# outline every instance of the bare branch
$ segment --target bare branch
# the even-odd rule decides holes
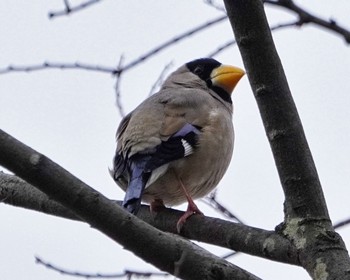
[[[48,17],[51,19],[61,16],[66,16],[71,14],[75,12],[77,12],[89,7],[102,1],[103,0],[89,0],[78,5],[73,7],[69,4],[68,0],[64,0],[65,8],[64,10],[56,11],[52,11],[48,13]]]
[[[124,117],[125,115],[124,107],[123,106],[121,100],[120,83],[122,71],[122,66],[124,58],[124,56],[122,55],[119,60],[117,68],[116,80],[115,87],[116,105],[121,117]]]
[[[65,207],[69,209],[76,215],[104,234],[120,244],[126,249],[133,252],[139,257],[152,264],[158,268],[171,274],[178,272],[175,276],[186,279],[204,279],[214,271],[220,275],[215,279],[247,279],[251,280],[259,278],[198,246],[181,237],[158,230],[129,213],[77,178],[43,155],[25,145],[6,133],[0,130],[0,165],[17,174]],[[180,265],[182,269],[178,269],[178,260],[183,260]]]
[[[72,211],[53,200],[49,198],[46,194],[42,192],[25,181],[14,175],[7,174],[0,171],[0,202],[10,205],[23,208],[41,212],[47,214],[69,219],[81,221]]]
[[[220,46],[215,50],[208,54],[208,57],[213,57],[217,55],[231,46],[235,45],[236,43],[236,41],[235,40],[231,40]],[[288,27],[296,26],[300,26],[299,21],[293,21],[293,22],[278,24],[270,28],[272,32],[273,31],[278,30]]]
[[[64,0],[65,8],[65,10],[69,13],[71,10],[71,8],[68,0]]]
[[[217,10],[222,11],[220,12],[224,12],[226,13],[225,7],[216,3],[215,0],[204,0],[204,3],[216,9]]]
[[[130,69],[141,63],[165,49],[179,42],[188,37],[222,21],[228,18],[226,16],[222,16],[215,19],[200,25],[173,38],[167,41],[142,55],[138,58],[130,62],[121,68],[114,68],[102,66],[96,66],[94,65],[76,62],[77,63],[59,63],[45,62],[41,64],[34,65],[20,66],[9,65],[8,67],[0,69],[0,74],[5,74],[13,72],[28,72],[42,70],[51,68],[52,69],[77,69],[109,73],[113,75],[118,75],[125,71]]]
[[[332,279],[349,279],[350,259],[342,238],[333,230],[324,196],[313,159],[303,129],[282,65],[274,44],[262,2],[257,0],[224,0],[227,11],[248,76],[251,87],[258,105],[265,130],[273,155],[285,196],[285,222],[275,230],[286,236],[299,250],[299,258],[301,264],[315,280],[319,278],[319,272],[314,268],[321,265],[327,268],[327,275]]]
[[[227,259],[237,255],[239,252],[232,252],[227,254],[223,256],[222,257],[222,258]]]
[[[291,243],[282,236],[272,231],[259,229],[238,223],[234,223],[216,218],[194,215],[185,224],[181,233],[186,238],[238,251],[256,256],[267,258],[276,261],[297,265],[299,264],[296,247],[291,246]],[[26,182],[16,176],[0,172],[0,202],[7,204],[37,211],[44,213],[77,221],[85,222],[70,210],[50,198],[45,194]],[[177,234],[176,226],[178,219],[182,216],[184,212],[168,208],[156,213],[151,214],[148,206],[143,205],[137,217],[163,231]],[[115,204],[122,205],[122,201],[110,201]],[[274,246],[267,246],[270,244],[274,244]]]
[[[263,2],[269,4],[285,8],[296,13],[299,18],[298,22],[300,27],[305,24],[312,23],[319,26],[334,32],[342,36],[349,45],[350,41],[350,31],[338,25],[336,21],[332,19],[326,20],[316,16],[308,12],[295,3],[293,0],[263,0]]]
[[[89,64],[85,63],[76,62],[74,63],[63,63],[45,62],[41,64],[31,65],[25,65],[21,66],[15,65],[9,65],[8,67],[0,69],[0,74],[6,74],[12,72],[29,72],[50,69],[59,69],[63,70],[68,69],[78,69],[97,72],[109,73],[114,75],[119,74],[120,70],[110,67],[94,65]]]
[[[226,14],[225,16],[221,16],[205,23],[200,25],[181,34],[163,43],[157,47],[144,54],[137,59],[131,62],[125,66],[123,70],[126,70],[138,64],[155,55],[164,49],[175,44],[188,37],[206,29],[211,26],[221,22],[227,19],[227,18]]]
[[[202,199],[203,202],[210,206],[217,211],[222,214],[226,217],[230,219],[234,220],[240,223],[243,223],[239,218],[230,211],[224,206],[216,200],[216,191],[214,191]]]
[[[336,223],[333,225],[334,229],[338,229],[347,225],[350,224],[350,218],[346,219],[337,223]]]
[[[35,259],[36,263],[44,266],[48,269],[50,269],[60,273],[60,274],[73,276],[78,277],[88,278],[89,279],[96,278],[100,279],[101,278],[105,279],[108,278],[108,279],[113,278],[121,278],[128,277],[129,280],[133,276],[143,278],[148,278],[156,276],[159,276],[166,277],[170,276],[169,274],[160,272],[140,272],[132,270],[126,270],[122,273],[109,274],[95,273],[96,274],[78,272],[74,271],[70,271],[59,267],[43,260],[39,257],[36,256]]]

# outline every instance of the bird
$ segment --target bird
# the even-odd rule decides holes
[[[130,113],[123,118],[117,130],[116,137],[117,146],[112,168],[110,172],[114,180],[125,192],[123,207],[129,212],[136,215],[140,208],[141,202],[149,203],[151,211],[156,211],[161,207],[178,205],[187,201],[188,205],[186,211],[177,222],[178,233],[188,218],[194,214],[203,214],[193,200],[203,197],[213,190],[222,178],[230,163],[233,151],[234,139],[234,133],[232,119],[233,107],[231,93],[245,73],[241,68],[223,64],[212,58],[199,58],[185,64],[172,73],[163,83],[159,91],[146,99]]]

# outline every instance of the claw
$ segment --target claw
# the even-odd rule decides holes
[[[177,223],[177,232],[180,233],[182,228],[184,224],[187,220],[190,217],[195,214],[204,215],[199,209],[193,201],[192,199],[188,201],[188,207],[186,211],[180,218]]]

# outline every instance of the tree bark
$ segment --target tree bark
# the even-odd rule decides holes
[[[280,232],[292,241],[299,250],[299,257],[301,264],[314,279],[350,279],[350,262],[348,253],[340,236],[333,230],[321,186],[316,169],[302,126],[301,122],[286,79],[282,65],[274,45],[272,37],[261,0],[225,0],[225,5],[248,76],[250,84],[258,105],[268,139],[270,144],[285,196],[285,220],[283,225],[278,228]]]
[[[264,258],[293,265],[299,265],[296,248],[288,239],[275,232],[251,227],[246,225],[200,215],[194,215],[185,223],[180,234],[189,239],[198,241],[222,247]],[[15,176],[0,172],[0,201],[7,204],[33,210],[52,215],[73,220],[85,222],[70,210],[62,205],[51,199],[45,194],[28,183]],[[184,212],[168,208],[162,210],[155,215],[150,213],[149,206],[143,205],[137,216],[139,218],[162,231],[177,234],[176,225],[178,220],[184,213]],[[111,201],[121,206],[122,201]]]
[[[137,256],[161,269],[182,279],[218,279],[240,279],[255,280],[259,278],[244,270],[214,255],[184,238],[158,230],[129,213],[75,177],[43,155],[28,147],[11,136],[0,130],[0,164],[35,186],[49,197],[72,211],[75,215],[120,244],[126,249],[134,252]]]

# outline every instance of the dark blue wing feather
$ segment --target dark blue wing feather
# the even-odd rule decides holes
[[[124,199],[123,206],[130,212],[136,214],[140,207],[142,194],[152,173],[152,171],[163,165],[175,160],[185,157],[191,154],[197,145],[200,128],[191,124],[187,123],[180,130],[170,137],[167,141],[163,141],[157,146],[151,150],[136,154],[130,157],[124,157],[120,154],[117,154],[114,161],[114,179],[118,180],[121,178],[128,181],[128,185]]]
[[[145,172],[145,167],[150,157],[149,155],[136,155],[130,160],[129,169],[130,178],[127,190],[124,198],[123,205],[130,213],[136,214],[138,211],[141,203],[141,199],[143,191],[151,174],[150,172]]]

